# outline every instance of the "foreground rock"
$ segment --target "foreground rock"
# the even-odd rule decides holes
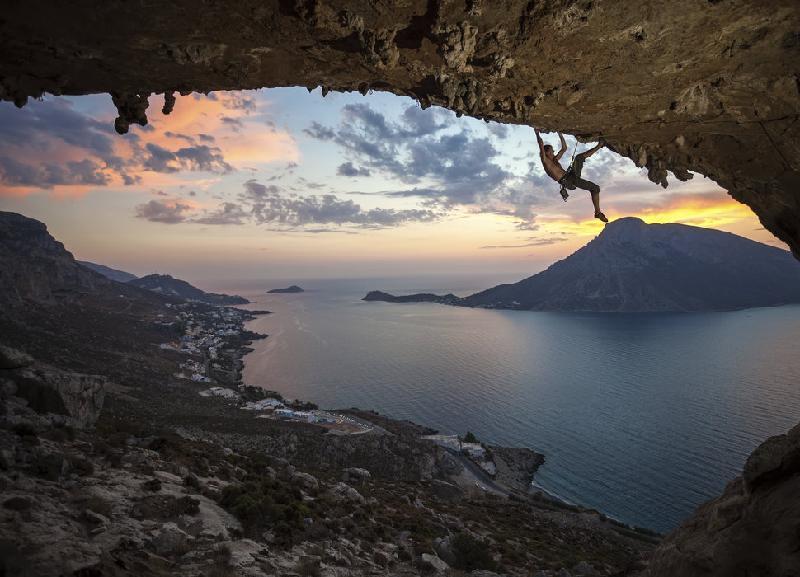
[[[160,4],[158,19],[135,3],[112,3],[98,13],[96,3],[85,0],[68,4],[46,1],[6,5],[0,25],[0,97],[20,105],[44,92],[71,95],[109,91],[118,110],[117,131],[127,132],[131,124],[147,124],[148,95],[165,93],[165,113],[177,106],[175,92],[247,89],[275,86],[324,86],[323,90],[385,90],[419,99],[421,106],[440,105],[472,116],[569,132],[586,141],[604,137],[610,147],[646,169],[649,180],[666,187],[668,169],[679,181],[691,178],[691,170],[712,178],[755,211],[765,227],[790,245],[800,257],[800,197],[797,193],[800,158],[799,98],[796,63],[800,49],[800,6],[793,0],[718,2],[647,0],[639,2],[536,2],[509,0],[500,9],[485,0],[414,0],[382,4],[360,0],[320,0],[265,3],[259,0],[243,0],[205,5],[201,11],[189,0]]]
[[[728,484],[722,496],[703,505],[659,546],[655,551],[645,576],[650,577],[745,577],[756,575],[763,577],[783,577],[796,574],[800,565],[800,550],[797,539],[800,520],[800,424],[786,434],[772,437],[760,445],[748,458],[742,475]]]
[[[0,367],[0,380],[3,384],[2,395],[10,403],[23,401],[26,405],[35,411],[61,423],[80,428],[91,427],[97,420],[103,405],[108,380],[101,376],[62,371],[33,361],[31,357],[21,351],[0,345],[0,360],[6,368]],[[6,414],[5,418],[14,421],[15,417],[12,412]]]

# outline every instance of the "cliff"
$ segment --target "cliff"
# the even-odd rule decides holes
[[[800,565],[800,550],[796,545],[796,532],[800,522],[800,500],[796,499],[800,491],[800,424],[786,434],[772,437],[760,445],[748,458],[742,475],[729,483],[721,496],[703,505],[662,543],[654,554],[645,577],[741,577],[756,574],[764,577],[794,575]]]
[[[800,8],[794,0],[722,2],[647,0],[636,2],[506,0],[500,5],[482,0],[414,0],[381,4],[365,0],[240,0],[202,5],[188,0],[159,4],[156,15],[135,3],[37,0],[4,5],[0,19],[0,97],[20,105],[44,92],[69,95],[109,92],[119,112],[114,126],[123,134],[132,123],[146,124],[149,94],[164,93],[166,114],[176,106],[176,94],[282,86],[324,87],[322,92],[383,90],[416,98],[422,106],[440,105],[470,116],[564,131],[586,141],[603,137],[610,147],[646,169],[649,180],[666,187],[669,170],[679,181],[691,178],[693,171],[714,179],[736,199],[752,208],[766,228],[788,244],[800,256],[800,124],[797,120],[800,103],[796,64],[800,48]]]

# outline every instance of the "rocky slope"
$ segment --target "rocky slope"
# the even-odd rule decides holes
[[[118,110],[117,131],[126,132],[131,123],[145,124],[150,93],[166,93],[165,113],[175,106],[175,93],[298,85],[338,90],[386,90],[477,117],[560,130],[586,140],[605,138],[611,148],[647,169],[650,181],[666,186],[668,170],[681,181],[696,171],[713,179],[757,213],[765,227],[787,243],[800,257],[800,92],[796,64],[800,50],[800,8],[794,0],[757,1],[643,0],[633,5],[623,2],[559,0],[548,2],[505,0],[500,5],[482,0],[414,0],[379,4],[365,0],[243,0],[205,4],[202,10],[188,0],[159,5],[157,18],[137,4],[77,1],[66,4],[46,0],[5,5],[0,16],[0,98],[23,105],[31,95],[109,92]]]
[[[136,279],[137,277],[130,273],[103,265],[85,261],[76,261],[81,265],[94,271],[112,280],[123,283]]]
[[[557,262],[544,271],[514,284],[501,285],[463,298],[422,294],[397,297],[374,290],[363,299],[393,302],[432,302],[461,306],[552,311],[641,312],[728,310],[760,306],[772,306],[800,302],[800,266],[788,252],[721,231],[677,224],[647,224],[636,218],[623,218],[608,224],[599,236],[565,259]]]
[[[248,300],[240,296],[205,292],[187,282],[168,275],[156,274],[151,274],[143,277],[130,280],[128,284],[164,295],[216,305],[224,305],[247,304]]]

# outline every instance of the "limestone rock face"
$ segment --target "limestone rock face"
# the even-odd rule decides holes
[[[40,370],[26,371],[21,376],[20,381],[23,385],[18,385],[18,395],[29,400],[33,408],[40,412],[62,413],[69,416],[72,424],[81,428],[94,425],[99,416],[104,402],[107,379],[101,376],[59,371]]]
[[[670,577],[678,575],[682,577],[744,577],[751,574],[764,577],[796,575],[800,563],[800,550],[796,544],[800,520],[800,424],[786,434],[773,437],[761,444],[747,460],[742,476],[729,483],[722,496],[701,506],[692,517],[666,538],[654,553],[644,577]]]
[[[83,428],[93,426],[100,414],[104,401],[107,382],[106,377],[63,371],[37,363],[29,356],[18,350],[0,344],[0,379],[13,385],[8,392],[26,401],[30,408],[40,414],[60,417],[74,427]],[[4,362],[15,359],[16,363]]]
[[[51,304],[74,298],[110,285],[111,281],[94,272],[75,264],[72,254],[65,249],[62,243],[57,241],[48,233],[47,228],[42,222],[14,213],[0,211],[0,305],[17,306],[26,301],[44,304]]]
[[[417,98],[423,107],[434,104],[477,117],[564,131],[586,141],[604,137],[611,148],[647,170],[649,179],[666,187],[668,170],[679,180],[689,179],[693,170],[713,179],[756,212],[765,226],[800,254],[800,87],[796,65],[800,52],[800,5],[793,0],[722,2],[643,0],[639,2],[505,0],[499,4],[475,0],[416,0],[382,3],[360,0],[239,0],[204,4],[183,0],[158,5],[158,18],[137,3],[35,0],[4,7],[0,20],[0,98],[24,105],[28,97],[48,92],[56,94],[110,93],[119,113],[114,127],[123,134],[132,123],[147,124],[148,95],[165,93],[165,114],[177,106],[175,92],[246,89],[277,86],[323,86],[323,94],[330,90],[384,90]]]

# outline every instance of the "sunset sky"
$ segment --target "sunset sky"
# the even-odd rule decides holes
[[[129,134],[119,137],[112,128],[116,112],[108,95],[68,98],[48,96],[19,110],[9,103],[0,102],[0,210],[19,212],[44,222],[75,256],[138,274],[167,273],[195,282],[222,277],[246,279],[390,276],[483,272],[526,277],[574,251],[601,231],[602,223],[594,219],[588,193],[574,190],[568,203],[561,202],[557,184],[543,176],[532,128],[479,121],[435,107],[423,111],[412,99],[380,93],[365,96],[289,88],[180,97],[171,115],[162,115],[163,97],[151,96],[148,127],[132,126]],[[648,222],[676,222],[718,228],[781,247],[746,206],[733,201],[717,184],[699,175],[684,184],[672,178],[666,190],[654,184],[628,160],[603,149],[585,163],[584,176],[601,185],[603,208],[610,219],[636,215]],[[544,136],[557,147],[557,136]]]

